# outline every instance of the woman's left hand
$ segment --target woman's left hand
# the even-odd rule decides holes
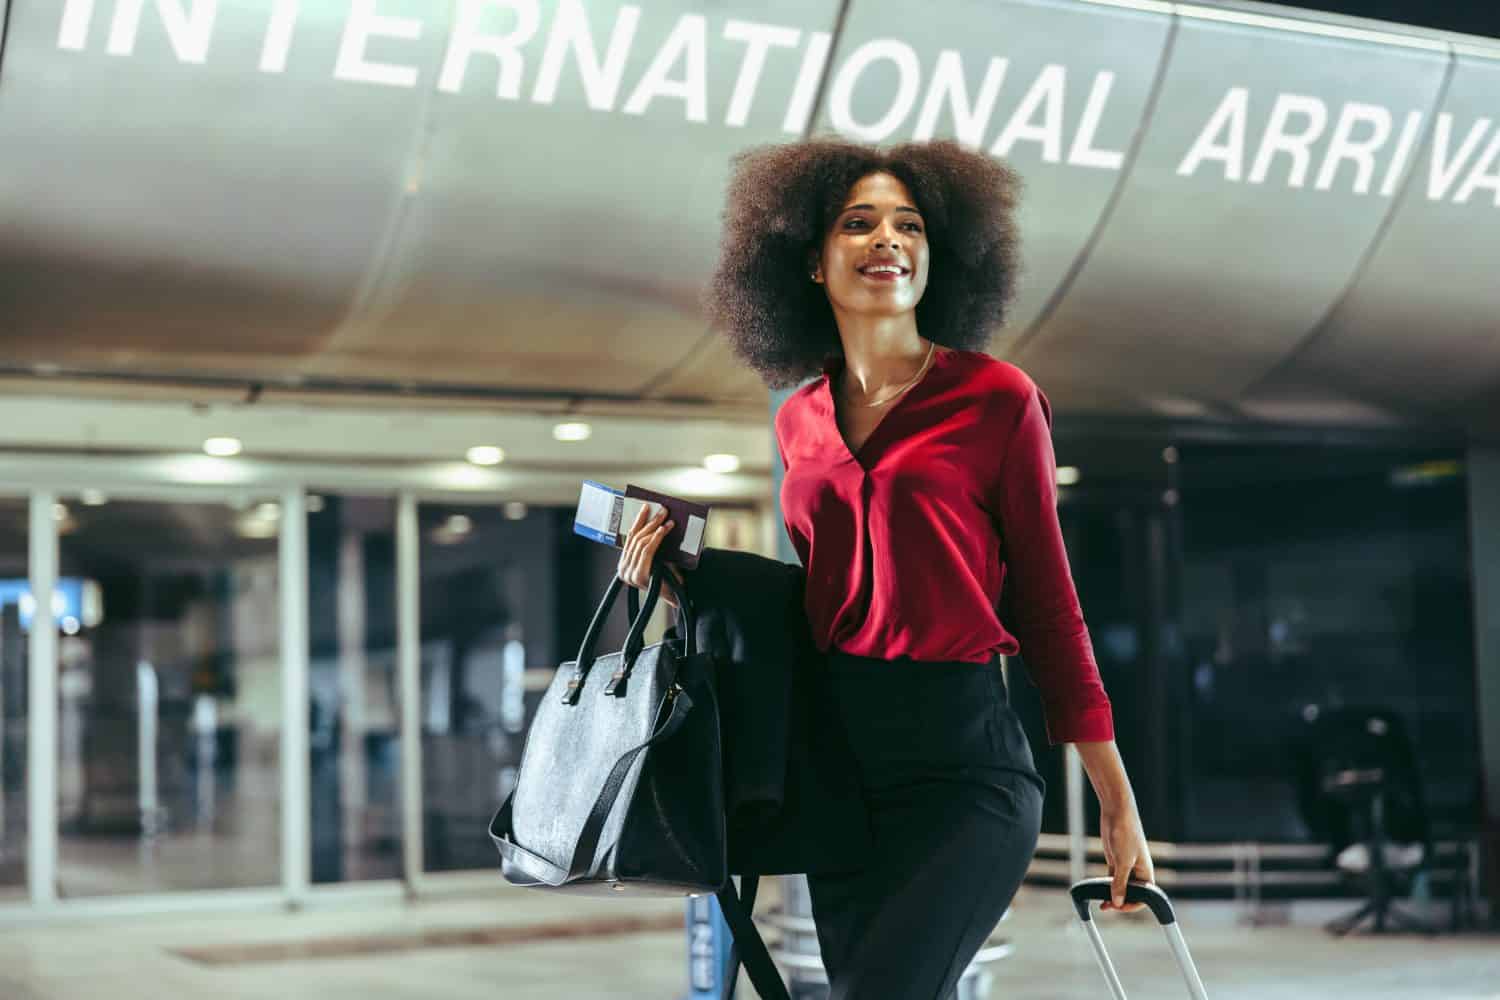
[[[1138,812],[1133,801],[1124,806],[1112,808],[1101,808],[1100,831],[1106,860],[1112,880],[1112,900],[1103,903],[1100,909],[1132,912],[1145,908],[1143,903],[1124,903],[1127,881],[1155,882],[1154,867]]]

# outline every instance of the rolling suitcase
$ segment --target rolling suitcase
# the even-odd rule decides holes
[[[1154,885],[1132,882],[1127,885],[1126,903],[1145,903],[1162,926],[1185,977],[1191,997],[1195,1000],[1207,1000],[1206,992],[1175,919],[1173,908],[1166,894]],[[1112,881],[1108,876],[1082,880],[1071,886],[1070,891],[1075,909],[1089,936],[1097,961],[1115,1000],[1128,1000],[1107,952],[1101,936],[1091,916],[1090,905],[1092,901],[1110,900]]]

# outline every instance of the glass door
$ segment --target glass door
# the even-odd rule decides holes
[[[60,498],[55,511],[59,540],[58,627],[58,890],[66,898],[279,885],[281,878],[281,732],[283,716],[278,543],[282,510],[273,496],[246,496],[230,501],[122,500],[89,491]]]

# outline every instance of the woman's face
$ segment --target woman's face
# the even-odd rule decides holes
[[[924,293],[928,277],[929,256],[925,224],[907,187],[895,175],[874,172],[854,184],[824,238],[813,279],[824,285],[836,312],[890,315],[913,310]]]

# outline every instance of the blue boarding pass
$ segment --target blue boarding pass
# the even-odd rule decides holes
[[[643,507],[648,511],[648,519],[664,508],[676,524],[662,541],[660,552],[662,559],[692,568],[696,565],[704,542],[704,530],[709,510],[707,506],[664,494],[655,493],[632,485],[625,492],[591,480],[585,480],[582,485],[574,525],[574,532],[602,544],[623,548],[625,537]]]
[[[584,480],[574,523],[575,532],[602,544],[623,547],[625,535],[643,506],[650,508],[649,517],[654,515],[660,504],[625,496],[625,492],[594,481]]]

